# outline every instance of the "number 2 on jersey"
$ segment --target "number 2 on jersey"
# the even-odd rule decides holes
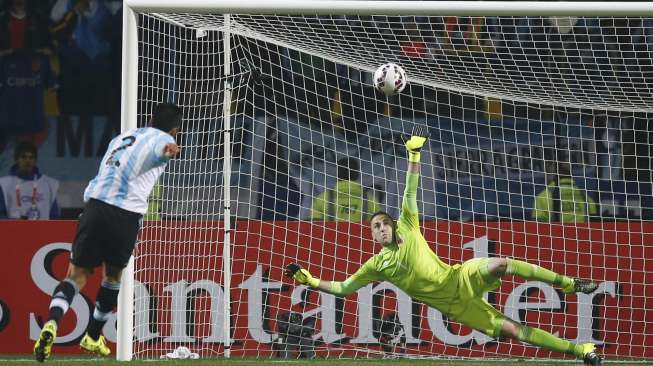
[[[113,150],[110,155],[106,162],[107,166],[108,165],[119,167],[120,165],[119,159],[125,149],[133,145],[136,139],[136,136],[127,136],[122,139],[122,144],[118,147]]]

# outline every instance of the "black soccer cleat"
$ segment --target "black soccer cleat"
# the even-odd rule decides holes
[[[566,294],[580,293],[589,294],[593,292],[598,288],[598,284],[592,281],[575,278],[572,283],[562,289],[562,291]]]
[[[602,357],[597,354],[596,352],[592,351],[593,352],[589,352],[584,356],[583,360],[584,364],[592,366],[600,366],[602,363]]]
[[[589,294],[593,292],[598,288],[598,284],[592,281],[586,280],[584,280],[576,278],[575,280],[574,278],[574,292],[576,293],[580,293]]]

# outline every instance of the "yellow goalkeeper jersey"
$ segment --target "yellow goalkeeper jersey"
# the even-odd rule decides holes
[[[411,297],[428,305],[447,312],[452,301],[457,298],[457,277],[453,275],[460,264],[451,266],[442,261],[431,249],[420,231],[416,199],[417,183],[420,175],[409,173],[400,216],[397,225],[397,235],[401,238],[400,245],[386,246],[378,253],[365,262],[363,266],[345,281],[333,287],[335,294],[344,295],[351,293],[373,281],[387,281],[397,286]]]

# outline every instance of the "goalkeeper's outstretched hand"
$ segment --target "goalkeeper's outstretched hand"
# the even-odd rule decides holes
[[[428,136],[428,128],[423,126],[420,124],[415,124],[412,131],[411,136],[405,143],[406,148],[409,153],[419,153],[421,149],[427,140]]]
[[[286,276],[291,277],[299,283],[308,285],[312,287],[318,287],[320,280],[312,276],[309,271],[303,268],[299,264],[293,263],[286,266]]]

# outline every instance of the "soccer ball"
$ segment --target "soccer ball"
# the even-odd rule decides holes
[[[386,63],[379,67],[374,74],[374,88],[382,92],[387,96],[390,96],[398,94],[405,88],[407,81],[404,69],[399,65],[392,63]]]

